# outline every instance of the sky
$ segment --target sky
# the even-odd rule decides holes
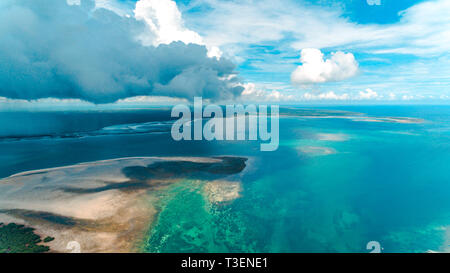
[[[396,103],[449,103],[450,97],[450,0],[352,0],[344,1],[322,0],[176,0],[51,0],[47,1],[5,0],[0,5],[0,108],[26,107],[30,105],[81,105],[100,104],[139,105],[172,103],[191,101],[194,96],[201,96],[213,102],[241,101],[245,102],[369,104]]]

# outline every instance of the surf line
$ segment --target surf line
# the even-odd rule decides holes
[[[258,105],[250,104],[246,105],[238,104],[225,106],[225,115],[222,107],[218,105],[210,104],[203,107],[203,102],[201,97],[195,97],[193,107],[194,111],[193,115],[189,106],[184,104],[180,104],[173,107],[171,113],[171,118],[178,118],[172,126],[171,133],[172,137],[175,141],[186,140],[205,140],[210,141],[214,140],[221,141],[246,140],[255,141],[259,140],[266,143],[260,143],[260,151],[274,151],[278,149],[279,143],[279,105],[270,105],[270,114],[268,114],[268,105]],[[208,119],[204,125],[203,118]],[[269,119],[270,121],[270,132],[269,129]],[[192,135],[192,126],[193,128],[193,138]]]

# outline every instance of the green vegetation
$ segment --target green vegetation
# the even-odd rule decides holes
[[[49,251],[49,247],[42,245],[37,245],[42,242],[39,236],[35,234],[33,228],[26,227],[23,225],[19,225],[12,223],[5,225],[2,223],[0,223],[0,253],[40,253]],[[46,237],[43,242],[51,242],[54,238],[50,237]]]
[[[45,238],[44,238],[43,242],[46,243],[53,241],[55,238],[48,236]]]

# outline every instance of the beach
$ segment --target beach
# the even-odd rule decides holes
[[[211,202],[229,201],[239,197],[235,192],[240,186],[235,182],[227,186],[223,178],[229,175],[240,172],[245,166],[245,159],[228,157],[216,158],[175,157],[169,158],[141,157],[98,161],[54,168],[23,172],[0,180],[0,222],[5,224],[14,223],[32,227],[41,238],[49,236],[55,239],[47,243],[51,252],[69,252],[68,246],[71,241],[79,244],[82,252],[138,252],[140,244],[158,213],[155,204],[160,200],[160,193],[170,185],[186,179],[215,181],[219,177],[220,182],[211,182],[211,186],[205,185],[207,195],[211,196]],[[173,172],[184,168],[182,172]]]

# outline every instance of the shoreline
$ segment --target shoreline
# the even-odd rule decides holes
[[[246,166],[244,158],[231,157],[132,157],[95,161],[60,167],[21,172],[0,180],[0,222],[22,224],[35,229],[35,233],[43,238],[50,236],[56,239],[44,244],[50,247],[50,252],[70,252],[67,248],[69,242],[76,241],[81,245],[81,252],[139,252],[139,246],[158,214],[155,204],[159,199],[158,194],[172,184],[190,178],[208,181],[212,181],[240,173]],[[222,198],[218,196],[217,200],[228,200],[230,196]],[[221,194],[230,195],[226,190]],[[231,189],[238,189],[236,185]]]

